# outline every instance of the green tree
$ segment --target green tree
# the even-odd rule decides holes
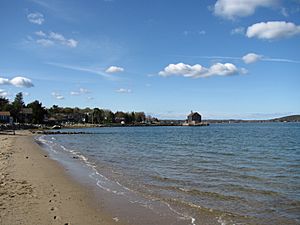
[[[115,117],[114,113],[110,110],[104,110],[104,122],[107,123],[114,123],[115,121]]]
[[[32,114],[33,112],[32,119],[32,123],[39,124],[43,123],[44,121],[44,117],[47,112],[46,110],[38,100],[37,100],[33,102],[28,104],[27,106],[28,108],[32,108]]]
[[[58,113],[62,110],[61,109],[58,105],[54,105],[49,109],[48,110],[49,114],[54,115],[52,114]]]
[[[139,122],[137,123],[144,122],[146,118],[146,117],[144,112],[136,112],[135,115],[135,122]]]
[[[11,107],[11,106],[8,99],[4,98],[5,97],[0,97],[0,111],[10,111]]]
[[[98,123],[103,123],[104,119],[105,115],[104,117],[104,112],[103,110],[98,108],[94,108],[92,115],[93,119],[93,121],[91,122],[96,123],[100,124]]]
[[[23,122],[21,121],[20,120],[20,113],[21,109],[25,106],[23,99],[23,96],[22,92],[18,92],[20,93],[16,94],[14,101],[12,102],[12,106],[11,113],[15,121]]]

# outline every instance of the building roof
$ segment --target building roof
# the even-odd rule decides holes
[[[0,116],[10,116],[10,112],[8,111],[0,111]]]
[[[32,114],[33,112],[32,108],[22,108],[21,111],[22,114]]]
[[[191,116],[195,115],[199,115],[202,116],[197,112],[195,112],[191,111],[191,112],[188,116],[188,117]]]

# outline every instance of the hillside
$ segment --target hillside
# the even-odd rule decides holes
[[[287,116],[279,118],[272,119],[271,121],[282,122],[286,121],[287,122],[300,122],[300,115],[290,115],[292,116]]]

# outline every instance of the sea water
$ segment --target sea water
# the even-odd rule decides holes
[[[201,224],[201,218],[206,213],[214,213],[216,224],[300,224],[300,123],[242,123],[238,124],[212,124],[206,127],[115,127],[82,129],[77,131],[89,132],[92,134],[58,135],[47,135],[37,136],[38,140],[46,145],[53,158],[66,164],[80,161],[85,168],[89,180],[99,188],[132,203],[138,203],[152,210],[160,210],[164,207],[170,211],[169,216],[176,216],[183,221],[182,224]]]

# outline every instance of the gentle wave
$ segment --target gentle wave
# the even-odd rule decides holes
[[[227,217],[221,216],[223,212],[254,218],[258,218],[254,224],[284,224],[299,224],[300,216],[297,210],[300,199],[299,191],[300,183],[300,124],[273,124],[248,124],[214,125],[205,128],[201,127],[194,128],[186,127],[147,127],[97,128],[88,130],[98,134],[84,135],[79,135],[74,138],[64,135],[55,136],[55,140],[50,137],[43,137],[54,153],[59,149],[72,154],[84,163],[91,163],[99,174],[104,174],[115,186],[111,186],[101,181],[102,177],[94,171],[92,178],[97,182],[99,187],[108,191],[124,194],[131,193],[140,193],[149,195],[149,199],[157,198],[168,203],[172,208],[176,201],[183,201],[180,207],[194,209],[194,205],[220,212],[218,219],[227,221]],[[174,200],[166,200],[170,198]]]

